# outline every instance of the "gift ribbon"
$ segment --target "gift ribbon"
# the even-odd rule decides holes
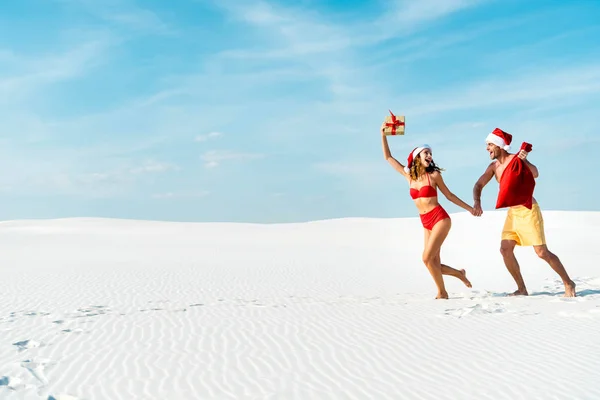
[[[391,135],[396,135],[396,131],[397,127],[402,126],[406,125],[405,124],[404,122],[397,120],[396,116],[389,110],[390,114],[391,114],[392,122],[386,122],[385,126],[387,127],[391,127]]]

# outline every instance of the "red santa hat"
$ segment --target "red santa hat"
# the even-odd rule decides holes
[[[506,132],[505,132],[498,128],[494,129],[486,138],[486,143],[491,143],[498,146],[506,151],[510,151],[510,145],[512,141],[512,135]]]
[[[431,151],[431,147],[426,144],[422,144],[424,145],[415,148],[409,155],[407,159],[407,164],[404,168],[405,172],[409,173],[413,162],[414,158],[418,156],[419,153],[425,149],[427,149]]]

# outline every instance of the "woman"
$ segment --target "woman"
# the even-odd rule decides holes
[[[451,228],[451,220],[449,215],[438,202],[437,193],[438,187],[448,200],[475,215],[475,210],[451,192],[444,183],[441,173],[441,169],[433,163],[431,146],[425,145],[416,148],[409,154],[406,167],[404,166],[391,155],[386,136],[384,132],[385,122],[381,127],[384,158],[399,172],[407,179],[410,188],[409,192],[416,204],[425,233],[423,261],[432,276],[437,287],[438,293],[436,299],[448,299],[448,294],[444,285],[443,275],[451,275],[461,280],[468,288],[472,286],[466,276],[465,269],[457,270],[445,264],[441,264],[440,249]]]

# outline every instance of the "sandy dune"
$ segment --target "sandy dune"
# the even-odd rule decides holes
[[[474,289],[467,289],[460,281],[446,278],[451,300],[434,300],[435,287],[420,260],[423,236],[418,219],[346,219],[294,224],[268,225],[216,223],[196,224],[100,219],[78,219],[35,221],[8,221],[0,224],[0,399],[129,399],[600,399],[600,246],[594,242],[600,235],[600,213],[544,211],[548,242],[578,284],[579,298],[562,299],[563,286],[548,266],[527,247],[517,252],[531,297],[510,298],[505,295],[515,289],[498,251],[504,212],[488,212],[478,219],[464,213],[453,214],[453,228],[441,255],[446,264],[466,269]]]

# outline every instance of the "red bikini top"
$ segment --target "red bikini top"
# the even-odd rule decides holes
[[[429,173],[427,173],[427,176],[429,184],[427,185],[422,186],[420,189],[410,188],[410,196],[411,196],[414,201],[418,198],[422,198],[437,197],[437,191],[431,184],[430,180]]]

